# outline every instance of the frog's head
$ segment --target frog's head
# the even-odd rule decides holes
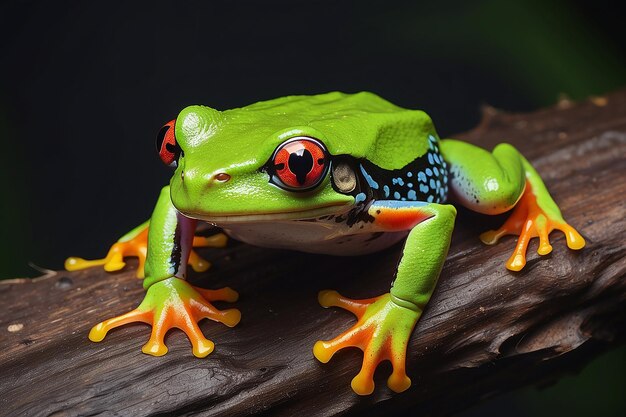
[[[308,126],[294,127],[288,123],[291,119],[272,112],[248,111],[244,108],[221,112],[204,106],[192,106],[184,109],[177,118],[164,126],[159,133],[157,141],[160,156],[165,164],[176,169],[171,181],[171,196],[174,207],[187,216],[217,223],[311,218],[327,214],[347,211],[355,196],[337,191],[330,178],[331,155],[322,133]]]
[[[202,106],[191,106],[184,109],[177,118],[162,129],[157,144],[162,160],[176,169],[171,181],[171,199],[176,208],[187,216],[214,222],[308,219],[329,214],[345,213],[356,203],[364,203],[375,197],[373,189],[381,191],[363,167],[364,161],[392,174],[428,152],[428,135],[436,135],[431,120],[424,112],[400,108],[371,93],[346,94],[333,92],[311,96],[290,96],[253,104],[242,108],[222,111]]]

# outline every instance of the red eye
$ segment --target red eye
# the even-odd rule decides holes
[[[282,188],[295,191],[301,191],[310,189],[316,186],[324,179],[328,166],[328,157],[326,149],[322,143],[314,139],[306,137],[297,137],[289,140],[280,145],[276,150],[270,162],[273,173],[272,182]]]
[[[178,158],[181,152],[181,149],[176,141],[175,134],[175,119],[174,119],[163,126],[157,135],[156,144],[157,150],[163,163],[171,167],[175,168],[177,165]]]

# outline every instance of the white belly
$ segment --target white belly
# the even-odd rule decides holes
[[[330,221],[282,221],[278,222],[265,222],[216,225],[223,229],[225,233],[237,240],[250,244],[263,247],[297,250],[304,252],[338,255],[359,255],[375,252],[386,248],[396,243],[407,236],[408,232],[382,232],[372,224],[356,225],[350,227],[343,223],[337,223]]]

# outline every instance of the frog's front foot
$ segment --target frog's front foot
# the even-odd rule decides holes
[[[568,247],[575,250],[583,248],[585,244],[585,240],[573,227],[566,223],[556,205],[549,196],[544,197],[543,208],[531,187],[527,182],[525,191],[507,221],[498,229],[485,232],[480,235],[482,242],[489,245],[495,244],[504,235],[519,235],[518,241],[515,250],[506,263],[508,270],[519,271],[526,265],[526,253],[530,239],[539,237],[538,254],[545,255],[553,251],[548,237],[551,231],[558,229],[565,234]]]
[[[111,246],[106,256],[102,259],[88,260],[77,257],[73,257],[67,258],[64,265],[65,269],[70,271],[83,269],[94,266],[103,266],[107,272],[114,272],[122,269],[127,264],[123,261],[127,257],[137,257],[139,261],[137,272],[137,278],[144,278],[144,268],[147,254],[148,234],[148,226],[146,226],[133,237],[123,238]],[[222,232],[208,237],[195,236],[193,242],[193,247],[224,247],[228,239]],[[201,257],[195,251],[191,250],[188,262],[196,272],[204,272],[210,268],[210,263]]]
[[[222,323],[230,327],[234,326],[240,321],[241,315],[238,309],[218,310],[209,301],[224,301],[233,302],[238,299],[238,293],[228,287],[217,290],[200,289],[192,286],[184,280],[173,277],[156,283],[149,287],[142,303],[134,310],[120,316],[109,319],[94,326],[89,333],[89,340],[99,342],[103,340],[109,330],[131,322],[142,322],[152,325],[152,333],[148,342],[143,346],[142,351],[147,354],[158,356],[166,354],[168,350],[164,342],[164,337],[168,330],[175,327],[184,331],[191,342],[193,349],[193,354],[197,357],[205,357],[213,351],[215,343],[205,338],[198,326],[197,322],[205,318]]]
[[[361,371],[352,379],[351,386],[358,395],[370,395],[374,389],[373,375],[379,363],[385,360],[391,361],[393,371],[387,382],[390,389],[396,392],[402,392],[410,387],[411,381],[406,374],[405,362],[407,345],[413,329],[420,315],[419,311],[397,304],[389,293],[375,298],[360,300],[354,300],[343,297],[335,291],[326,290],[319,293],[318,299],[323,308],[334,306],[344,308],[357,316],[358,320],[353,327],[331,340],[327,341],[318,341],[314,346],[313,352],[316,358],[323,363],[328,362],[337,350],[347,347],[356,347],[364,351],[364,356]]]

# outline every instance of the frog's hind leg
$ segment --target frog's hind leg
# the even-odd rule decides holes
[[[121,270],[127,264],[123,261],[127,257],[137,257],[139,261],[137,272],[137,278],[143,278],[147,251],[149,227],[150,221],[146,221],[121,237],[118,241],[111,246],[107,254],[104,258],[92,260],[88,260],[77,257],[71,257],[67,258],[64,265],[66,269],[71,271],[83,269],[95,266],[103,266],[106,271],[111,272]],[[222,232],[214,235],[206,237],[200,236],[195,236],[193,242],[193,247],[225,247],[227,238]],[[196,272],[204,272],[210,268],[210,263],[201,257],[193,249],[190,254],[188,262]]]
[[[507,268],[514,271],[519,271],[525,266],[527,249],[530,239],[540,237],[538,252],[541,256],[550,253],[552,249],[549,240],[549,233],[556,228],[565,234],[568,247],[575,250],[580,249],[585,245],[585,241],[575,229],[565,222],[559,209],[547,190],[542,180],[536,171],[524,157],[510,144],[499,144],[491,153],[483,149],[464,142],[449,139],[441,141],[441,150],[445,160],[450,164],[452,198],[471,210],[486,214],[499,214],[513,209],[511,216],[499,229],[485,232],[480,237],[485,244],[495,244],[504,235],[519,235],[518,242],[512,255],[506,263]]]

